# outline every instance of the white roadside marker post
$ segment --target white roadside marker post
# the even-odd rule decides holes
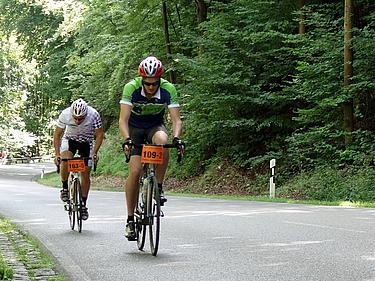
[[[271,170],[270,181],[269,190],[270,198],[275,198],[275,173],[276,163],[276,159],[271,159],[270,162],[270,172]]]
[[[44,178],[45,168],[43,165],[41,172],[41,176],[40,176],[42,180]]]

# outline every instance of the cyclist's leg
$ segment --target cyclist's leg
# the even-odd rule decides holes
[[[142,170],[141,157],[138,155],[132,155],[128,165],[129,171],[128,177],[126,181],[125,188],[125,196],[127,208],[127,213],[128,215],[126,223],[125,232],[125,236],[128,240],[133,241],[136,239],[134,211],[136,206],[139,192],[139,180]]]
[[[82,218],[83,220],[87,220],[89,216],[88,209],[86,205],[89,191],[90,187],[91,180],[90,179],[91,167],[87,166],[86,166],[84,172],[81,172],[81,181],[82,209],[82,214],[81,212]]]
[[[91,172],[92,160],[86,159],[85,160],[85,171],[81,173],[81,180],[82,194],[82,198],[85,205],[87,200],[90,188],[91,182],[90,178]],[[84,142],[82,143],[78,143],[78,152],[81,157],[88,157],[92,154],[93,144],[88,142]]]
[[[73,157],[74,153],[76,152],[76,148],[72,146],[72,144],[69,140],[65,139],[62,139],[60,150],[61,159],[62,158],[69,158]],[[63,181],[67,181],[69,176],[69,173],[67,167],[67,162],[65,161],[61,161],[60,166],[60,170],[61,180]]]
[[[60,165],[60,169],[61,181],[63,182],[68,180],[69,174],[67,166],[67,162],[65,161],[61,161]],[[73,155],[71,151],[64,151],[59,154],[61,154],[61,158],[71,158]]]
[[[85,159],[85,171],[81,173],[81,186],[82,204],[83,202],[82,211],[82,218],[83,220],[87,220],[89,216],[88,211],[88,209],[86,205],[90,188],[91,182],[90,176],[91,174],[91,169],[92,161],[88,159]],[[86,142],[82,143],[79,143],[78,146],[79,155],[82,157],[89,157],[91,154],[93,146],[92,143]]]
[[[142,172],[141,156],[137,155],[133,155],[130,160],[129,163],[129,172],[127,180],[126,179],[125,191],[127,206],[127,210],[128,216],[134,216],[134,212],[136,204],[139,191],[139,179]]]
[[[163,183],[164,177],[168,166],[169,158],[169,151],[168,149],[164,149],[163,154],[163,159],[164,157],[163,164],[157,165],[156,170],[156,175],[158,183]],[[168,136],[165,132],[161,131],[157,131],[154,135],[152,139],[153,139],[153,143],[158,144],[166,144],[168,140]]]
[[[127,209],[127,221],[125,231],[125,236],[130,240],[134,240],[136,236],[135,230],[134,215],[135,207],[136,207],[139,190],[139,180],[142,173],[141,154],[141,148],[134,147],[131,153],[131,157],[128,166],[129,170],[128,177],[126,181],[124,190]],[[133,127],[129,127],[130,132],[130,136],[135,144],[140,144],[144,143],[145,136],[145,130],[143,129]]]
[[[169,159],[169,149],[164,149],[163,154],[163,164],[157,165],[156,168],[156,176],[159,189],[160,199],[160,200],[161,205],[165,205],[163,204],[168,201],[167,200],[164,195],[163,188],[163,183],[165,175],[167,170]],[[159,144],[166,144],[168,141],[168,134],[166,129],[163,124],[162,126],[157,126],[152,129],[149,134],[151,135],[152,143]]]
[[[65,202],[69,200],[68,189],[68,181],[69,173],[67,167],[67,162],[65,161],[61,161],[60,166],[60,175],[62,183],[62,188],[60,191],[60,196],[61,200]],[[61,158],[72,158],[75,152],[75,148],[71,146],[71,144],[68,139],[63,139],[61,143],[60,152]]]
[[[167,130],[164,125],[158,125],[160,126],[156,126],[149,131],[148,135],[149,141],[150,141],[155,144],[166,144],[168,141],[168,134]],[[163,156],[164,160],[162,165],[157,165],[156,170],[156,175],[158,183],[162,185],[164,178],[168,166],[169,156],[169,150],[165,148],[163,152]]]

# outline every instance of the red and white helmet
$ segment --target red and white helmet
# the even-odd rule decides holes
[[[150,56],[146,58],[140,63],[138,70],[138,74],[143,77],[148,77],[152,78],[157,77],[161,77],[164,73],[164,68],[160,60],[153,56]]]
[[[80,98],[78,99],[72,103],[71,108],[71,114],[76,117],[81,117],[86,116],[87,112],[88,109],[87,104],[82,98]]]

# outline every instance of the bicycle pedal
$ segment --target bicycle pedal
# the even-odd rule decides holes
[[[125,238],[129,241],[137,241],[137,236],[134,232],[134,235],[131,235],[127,237],[125,234]]]

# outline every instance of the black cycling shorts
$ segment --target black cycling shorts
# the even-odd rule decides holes
[[[88,166],[89,166],[89,161],[88,157],[90,157],[91,147],[91,143],[89,142],[80,142],[73,140],[69,139],[68,142],[68,151],[72,152],[73,156],[78,152],[78,155],[81,157],[87,157],[85,160],[85,165]]]
[[[152,143],[152,139],[155,133],[159,131],[163,131],[167,134],[169,133],[163,124],[162,124],[155,126],[148,129],[139,128],[130,126],[129,127],[130,138],[132,139],[133,143],[138,144]],[[132,150],[131,155],[137,155],[141,156],[142,148],[140,148],[134,147]]]

